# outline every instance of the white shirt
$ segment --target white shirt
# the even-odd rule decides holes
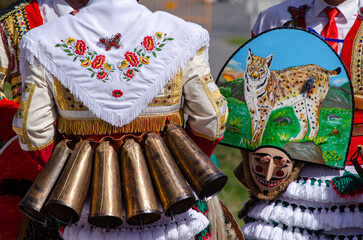
[[[252,31],[256,35],[264,31],[277,27],[281,27],[286,22],[291,20],[291,15],[288,11],[289,6],[298,7],[307,4],[309,7],[306,12],[305,17],[307,28],[313,28],[319,35],[328,21],[328,17],[324,12],[325,7],[330,6],[323,0],[288,0],[280,4],[276,5],[261,12]],[[340,10],[340,12],[335,19],[337,26],[339,35],[339,39],[344,39],[355,21],[358,14],[359,8],[363,3],[363,1],[357,0],[348,0],[336,7]],[[343,43],[339,43],[338,53],[341,54],[342,47]]]
[[[63,15],[68,14],[74,9],[70,6],[68,4],[65,0],[38,0],[39,7],[43,20],[44,24],[52,21]]]

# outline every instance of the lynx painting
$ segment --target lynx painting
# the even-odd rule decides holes
[[[244,77],[245,79],[244,90],[246,102],[251,116],[253,137],[251,142],[259,144],[268,119],[272,110],[292,105],[294,113],[298,120],[300,125],[300,131],[297,136],[290,138],[290,140],[302,140],[310,129],[309,139],[316,138],[319,128],[319,115],[324,100],[328,92],[330,83],[330,76],[336,76],[342,71],[340,67],[332,71],[327,70],[319,66],[314,64],[292,67],[275,71],[269,69],[272,63],[273,55],[264,58],[254,55],[249,48],[249,53],[246,61],[247,63]]]
[[[228,101],[229,113],[223,144],[253,151],[258,147],[270,145],[282,148],[293,142],[303,143],[307,146],[316,146],[319,152],[320,160],[302,160],[331,166],[337,168],[343,168],[346,161],[352,126],[353,112],[353,95],[348,72],[335,52],[321,39],[313,34],[301,29],[281,28],[268,31],[253,38],[240,47],[228,60],[217,78],[217,83],[221,92]],[[304,150],[310,152],[310,148]]]

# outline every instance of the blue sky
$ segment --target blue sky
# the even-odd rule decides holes
[[[295,29],[274,29],[276,30],[269,31],[258,36],[254,39],[241,47],[227,64],[236,65],[244,70],[246,65],[246,59],[248,55],[248,48],[250,48],[255,55],[263,57],[273,54],[272,64],[270,68],[272,70],[278,70],[289,67],[310,64],[316,64],[326,69],[331,70],[341,67],[342,71],[337,77],[331,77],[331,84],[339,86],[349,81],[348,75],[344,70],[344,68],[339,58],[331,48],[322,40],[318,37],[303,30]]]

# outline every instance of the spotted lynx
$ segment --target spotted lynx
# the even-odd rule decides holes
[[[316,138],[319,128],[319,114],[324,100],[328,92],[330,84],[330,76],[334,76],[339,74],[341,70],[340,68],[330,71],[323,68],[317,65],[311,64],[287,68],[280,70],[270,70],[273,56],[271,55],[265,58],[254,55],[250,49],[249,50],[245,74],[245,80],[244,89],[246,102],[252,119],[252,144],[259,144],[263,135],[264,130],[270,114],[275,109],[287,106],[292,106],[300,125],[300,131],[298,135],[289,140],[302,140],[308,132],[310,124],[310,132],[308,138]]]

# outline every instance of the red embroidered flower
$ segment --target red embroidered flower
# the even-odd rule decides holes
[[[76,47],[76,54],[80,55],[84,55],[85,52],[87,47],[86,44],[83,40],[77,40]]]
[[[91,67],[92,65],[92,68],[98,69],[103,66],[103,65],[105,61],[105,56],[103,55],[97,55],[94,61],[93,60]]]
[[[139,63],[139,62],[138,58],[135,53],[131,52],[126,52],[124,56],[125,56],[125,58],[132,66],[136,67]]]
[[[99,79],[104,79],[107,75],[108,74],[104,71],[102,71],[98,73],[97,76]]]
[[[134,76],[134,70],[132,69],[128,69],[126,72],[126,76],[129,78],[133,78]]]
[[[115,89],[112,93],[115,98],[118,98],[122,96],[123,94],[123,92],[121,90],[117,89]]]
[[[146,50],[149,51],[153,50],[155,46],[154,47],[154,42],[152,37],[150,36],[146,36],[143,41],[143,44]]]

